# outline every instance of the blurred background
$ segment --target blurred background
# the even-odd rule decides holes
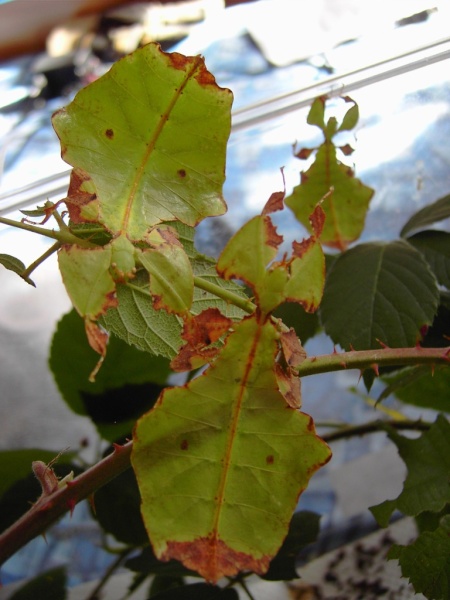
[[[407,218],[421,207],[447,194],[450,188],[450,6],[443,0],[393,0],[384,4],[351,0],[263,0],[255,1],[191,0],[175,2],[131,2],[104,0],[0,0],[0,216],[21,219],[20,210],[65,197],[70,169],[61,159],[59,144],[50,124],[51,113],[70,102],[76,91],[106,72],[114,61],[148,41],[158,41],[164,50],[203,55],[218,84],[234,91],[234,102],[224,195],[230,209],[224,219],[209,219],[199,227],[197,246],[206,253],[216,256],[234,230],[261,210],[271,193],[283,188],[282,167],[288,194],[299,181],[299,171],[306,166],[293,156],[293,145],[312,146],[322,142],[317,130],[305,122],[312,99],[326,93],[332,98],[349,95],[359,104],[361,119],[349,142],[357,149],[349,160],[359,178],[375,189],[363,239],[395,239]],[[48,348],[57,319],[71,308],[60,280],[56,260],[50,259],[35,272],[36,290],[0,266],[0,448],[45,448],[57,451],[95,443],[96,434],[89,420],[71,413],[60,398],[47,366]],[[317,474],[299,506],[322,514],[323,548],[351,539],[375,528],[366,507],[398,494],[404,467],[383,434],[335,444],[332,464]],[[99,576],[108,559],[96,552],[99,534],[80,506],[72,519],[64,519],[46,543],[37,539],[2,569],[3,583],[28,577],[48,566],[71,562],[70,580],[73,585]],[[373,407],[364,401],[364,389],[356,373],[341,373],[303,381],[303,408],[317,421],[340,420],[358,423],[375,417]],[[15,255],[28,265],[50,246],[46,241],[0,224],[0,252]],[[305,234],[288,213],[276,221],[287,243]],[[305,345],[309,355],[333,351],[328,337],[320,334]],[[367,479],[363,490],[355,483],[363,470]],[[411,417],[426,416],[423,411],[411,411]]]

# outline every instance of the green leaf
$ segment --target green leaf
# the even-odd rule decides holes
[[[234,575],[240,570],[252,570],[258,573],[265,572],[287,533],[290,520],[300,493],[307,485],[312,474],[330,458],[329,447],[316,436],[311,418],[303,413],[288,408],[278,388],[273,360],[280,350],[278,342],[279,334],[270,320],[261,325],[254,317],[247,317],[236,326],[218,357],[204,374],[182,387],[165,390],[154,409],[139,420],[135,430],[132,460],[142,497],[142,513],[156,556],[163,560],[175,557],[213,583],[223,575]]]
[[[439,199],[431,205],[428,205],[421,209],[412,216],[403,227],[400,233],[401,237],[404,237],[413,230],[422,229],[430,225],[450,217],[450,194]]]
[[[118,284],[116,291],[118,306],[109,310],[101,317],[100,322],[108,331],[137,348],[151,354],[168,358],[173,358],[177,353],[182,341],[180,336],[181,330],[181,322],[176,315],[154,308],[149,289],[148,273],[142,270],[133,281],[126,284]]]
[[[83,322],[74,309],[60,319],[52,340],[49,359],[49,364],[62,397],[75,413],[88,416],[93,420],[102,436],[111,441],[131,432],[135,420],[152,406],[170,374],[169,360],[151,356],[133,347],[114,336],[110,338],[107,354],[95,382],[89,382],[89,376],[98,358],[96,354],[88,344],[85,336]]]
[[[430,600],[447,600],[450,596],[450,514],[442,518],[439,527],[435,530],[422,533],[417,540],[408,546],[393,545],[388,554],[388,559],[398,559],[400,564],[403,576],[408,578],[413,585],[416,593],[422,593]]]
[[[353,348],[359,350],[379,347],[379,341],[391,347],[406,347],[415,345],[421,336],[421,328],[432,323],[439,303],[439,292],[436,281],[427,264],[421,254],[404,241],[395,241],[388,243],[365,243],[348,250],[337,259],[327,277],[320,313],[323,326],[334,342],[347,349]]]
[[[66,585],[67,580],[65,567],[60,567],[44,572],[26,583],[18,590],[10,596],[10,600],[35,600],[39,599],[52,600],[65,600],[67,596]]]
[[[388,386],[384,393],[382,399],[391,393],[395,393],[396,397],[405,403],[424,408],[431,409],[441,412],[450,412],[450,369],[447,365],[443,367],[435,367],[433,373],[429,367],[416,367],[401,372],[391,377],[386,377],[385,380],[388,381]]]
[[[273,312],[273,316],[281,319],[288,328],[293,328],[300,339],[302,344],[304,345],[306,341],[314,336],[320,330],[320,323],[317,313],[308,313],[299,305],[295,303],[290,303],[286,302],[281,305]]]
[[[407,465],[408,473],[402,492],[396,500],[388,500],[376,506],[370,508],[379,524],[383,527],[387,526],[391,514],[397,509],[406,515],[415,516],[425,511],[439,512],[450,500],[450,424],[444,416],[440,415],[430,429],[416,439],[409,439],[400,435],[390,428],[386,428],[390,439],[396,444],[401,457]]]
[[[439,231],[434,231],[433,230],[420,232],[406,239],[407,241],[423,254],[435,275],[439,283],[447,288],[450,288],[450,233]]]
[[[305,227],[311,231],[309,216],[316,205],[320,202],[326,216],[324,227],[320,239],[323,244],[343,250],[353,241],[359,237],[363,229],[367,210],[374,191],[355,177],[352,169],[338,160],[336,156],[336,148],[332,142],[328,141],[321,145],[317,152],[314,162],[306,172],[302,173],[300,185],[296,186],[291,194],[285,201],[286,205],[294,212],[295,216]]]
[[[230,131],[232,93],[218,86],[200,56],[186,57],[176,53],[166,54],[155,44],[148,44],[114,64],[108,73],[78,92],[73,101],[53,116],[53,125],[60,139],[64,160],[92,177],[97,197],[82,209],[84,215],[88,209],[90,217],[97,212],[100,221],[112,232],[126,233],[131,240],[140,240],[149,228],[163,221],[179,220],[193,226],[206,217],[223,214],[226,208],[222,195],[226,146]]]
[[[299,576],[296,569],[298,556],[301,550],[306,546],[316,541],[319,531],[320,515],[309,511],[301,511],[294,514],[290,524],[288,534],[275,558],[271,561],[269,569],[263,578],[269,580],[286,580],[295,579]]]
[[[155,309],[149,291],[148,276],[142,269],[131,282],[117,286],[118,307],[109,310],[100,320],[106,329],[125,341],[148,353],[173,359],[182,344],[181,334],[182,322],[177,316]],[[194,228],[176,222],[173,226],[191,262],[192,269],[195,276],[246,299],[247,297],[243,287],[219,277],[215,267],[216,261],[197,252],[194,246]],[[234,305],[211,293],[195,287],[191,311],[195,316],[208,308],[216,308],[229,318],[240,319],[245,313]]]
[[[27,276],[23,277],[23,273],[26,268],[24,264],[20,260],[13,256],[6,254],[0,254],[0,262],[5,268],[14,272],[20,276],[25,281],[34,287],[36,287],[34,282]]]

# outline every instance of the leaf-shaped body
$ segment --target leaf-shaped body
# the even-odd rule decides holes
[[[117,62],[108,73],[79,92],[70,105],[54,114],[53,125],[60,139],[64,160],[88,174],[94,182],[99,220],[112,232],[126,233],[131,240],[139,240],[150,227],[162,221],[180,220],[192,226],[207,216],[223,214],[226,208],[220,191],[224,180],[225,151],[230,129],[231,91],[218,87],[212,75],[207,71],[202,58],[163,53],[157,44],[149,44]]]
[[[374,191],[355,178],[352,169],[339,161],[336,156],[336,149],[333,142],[329,141],[322,144],[318,150],[314,163],[302,176],[301,184],[295,188],[290,196],[286,199],[285,203],[294,213],[297,219],[307,228],[311,230],[309,216],[317,204],[323,199],[321,206],[326,214],[326,218],[321,238],[323,244],[343,250],[351,242],[357,239],[362,232],[369,203],[373,195]]]
[[[270,321],[260,325],[253,316],[242,321],[228,338],[224,350],[204,374],[183,387],[164,391],[155,408],[139,420],[136,428],[132,461],[141,491],[143,516],[156,555],[163,560],[176,558],[211,582],[245,569],[263,573],[285,537],[299,495],[306,486],[312,474],[330,458],[329,447],[317,437],[311,417],[288,407],[278,389],[274,368],[274,358],[278,348],[278,333]]]

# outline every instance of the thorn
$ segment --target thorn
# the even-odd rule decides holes
[[[387,345],[378,338],[376,338],[376,340],[381,347],[385,349],[389,349],[389,346]]]
[[[344,361],[343,361],[339,363],[345,370],[347,367],[347,363]]]
[[[363,376],[364,371],[363,369],[359,371],[358,384],[359,384]]]
[[[88,501],[92,511],[95,516],[96,514],[95,499],[94,494],[92,494],[88,496]]]
[[[77,503],[75,499],[76,498],[69,498],[66,503],[68,507],[70,512],[70,515],[72,518],[74,509]]]
[[[379,377],[379,369],[377,364],[376,363],[371,365],[372,370],[374,371],[376,376]]]
[[[348,346],[350,347],[350,351],[353,352],[355,351],[353,345],[351,344]]]
[[[338,354],[337,349],[336,351],[336,347],[334,344],[333,349],[332,355],[333,354]]]
[[[119,444],[117,443],[113,443],[113,447],[114,453],[120,453],[123,449],[124,445]]]
[[[432,377],[434,376],[435,372],[435,366],[433,363],[431,366],[431,373]]]

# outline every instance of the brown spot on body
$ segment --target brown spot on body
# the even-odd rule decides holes
[[[185,439],[181,442],[180,447],[183,450],[187,450],[189,446],[189,444],[187,440]]]
[[[201,537],[189,542],[168,541],[166,550],[158,558],[163,561],[167,561],[173,558],[180,561],[187,567],[196,571],[211,583],[216,583],[222,576],[234,576],[240,571],[252,571],[258,574],[262,574],[266,572],[272,557],[264,555],[260,557],[255,557],[245,553],[234,550],[216,536],[212,535],[208,537]]]
[[[172,52],[174,53],[168,53],[167,55],[169,58],[172,66],[177,69],[182,70],[192,61],[192,58],[188,57],[176,52]]]
[[[269,465],[274,463],[274,456],[272,455],[270,455],[266,457],[266,463]]]
[[[185,169],[180,169],[177,171],[177,175],[178,174],[180,178],[185,178],[187,174]]]
[[[114,137],[114,131],[111,129],[107,129],[105,132],[106,137],[109,139],[113,139]]]

